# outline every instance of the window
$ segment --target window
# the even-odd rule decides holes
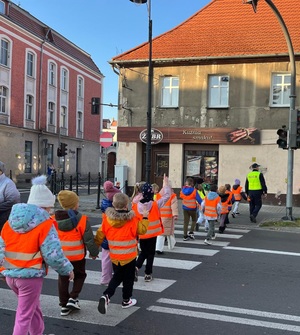
[[[68,87],[68,72],[67,70],[63,68],[61,72],[61,88],[62,90],[67,91]]]
[[[83,129],[83,113],[80,111],[78,111],[77,114],[77,130],[78,132],[82,132],[83,131],[82,127]]]
[[[5,5],[3,1],[0,1],[0,12],[1,14],[5,14]]]
[[[0,86],[0,113],[7,114],[7,91],[8,91],[6,87],[2,86]]]
[[[67,108],[64,106],[62,106],[61,109],[61,114],[60,127],[65,128],[67,128]]]
[[[30,52],[28,52],[27,55],[27,75],[31,77],[34,77],[34,54]]]
[[[178,107],[179,103],[179,78],[177,77],[163,77],[161,80],[161,107],[170,107],[174,108]]]
[[[9,50],[9,42],[7,40],[3,39],[1,39],[1,47],[0,60],[0,64],[6,66],[8,66]]]
[[[229,107],[229,76],[211,75],[213,76],[209,76],[208,99],[208,107],[219,107],[224,108]]]
[[[25,141],[25,173],[31,173],[32,171],[32,142],[30,141]]]
[[[33,107],[34,103],[33,105],[34,100],[33,96],[29,95],[27,95],[26,100],[26,119],[29,120],[33,120]]]
[[[54,63],[49,63],[49,85],[55,86],[56,82],[56,67]]]
[[[54,125],[55,123],[55,104],[53,102],[49,102],[48,107],[48,122],[50,125]]]
[[[271,97],[270,101],[272,106],[280,106],[285,107],[289,106],[290,100],[291,75],[289,74],[280,74],[276,73],[278,74],[272,74],[272,82],[271,93]]]
[[[78,80],[78,97],[83,98],[83,78],[79,77]]]

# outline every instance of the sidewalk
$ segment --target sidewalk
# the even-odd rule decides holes
[[[252,229],[259,228],[259,224],[266,221],[279,221],[282,217],[286,216],[286,207],[282,206],[277,206],[263,205],[258,215],[257,219],[257,223],[250,222],[249,215],[249,205],[246,203],[241,203],[239,207],[240,215],[237,215],[236,218],[229,217],[230,223],[228,227],[232,228],[247,229]],[[80,205],[79,209],[82,213],[86,214],[91,217],[101,218],[102,214],[100,208],[97,208],[97,197],[96,193],[91,195],[80,195]],[[178,221],[179,225],[183,223],[183,215],[182,210],[181,201],[182,200],[178,199],[179,214]],[[295,218],[300,218],[300,207],[293,207],[292,213]],[[296,230],[300,228],[292,228],[284,227],[285,231]],[[57,201],[55,207],[59,208],[59,204]],[[273,227],[268,229],[274,229]],[[280,228],[275,228],[278,230]]]

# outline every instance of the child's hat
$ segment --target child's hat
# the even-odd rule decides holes
[[[66,210],[75,208],[79,202],[79,198],[77,194],[75,192],[67,190],[63,190],[59,192],[57,197],[60,204],[62,208]]]
[[[239,179],[235,179],[235,185],[240,185],[240,180]]]
[[[152,184],[146,183],[145,183],[142,188],[143,203],[144,202],[148,202],[153,200],[153,196],[154,194],[153,189],[151,185]]]
[[[107,199],[111,201],[113,200],[113,196],[117,193],[120,193],[121,191],[121,190],[115,187],[111,181],[106,181],[105,183],[104,181],[103,187],[104,191],[106,194]]]
[[[46,175],[42,175],[32,179],[32,185],[27,203],[30,204],[37,205],[35,206],[46,208],[50,207],[54,207],[55,200],[55,196],[49,189],[46,185],[47,179]]]

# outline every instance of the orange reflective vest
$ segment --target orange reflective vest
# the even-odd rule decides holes
[[[83,259],[85,256],[85,248],[83,240],[83,236],[85,232],[86,226],[87,216],[83,214],[76,227],[72,230],[68,231],[63,231],[58,229],[58,235],[61,242],[63,252],[66,257],[71,261],[77,261]]]
[[[242,197],[241,195],[242,189],[242,187],[240,186],[238,186],[237,189],[234,189],[234,187],[231,191],[234,196],[235,200],[237,201],[241,201]]]
[[[196,194],[197,190],[195,188],[192,193],[189,195],[185,195],[181,190],[180,194],[180,198],[182,199],[182,205],[190,209],[195,209],[197,207]]]
[[[40,224],[30,231],[21,234],[16,232],[12,229],[7,221],[2,229],[1,234],[5,244],[5,256],[3,266],[6,269],[31,268],[37,269],[41,269],[43,264],[43,259],[42,255],[40,251],[40,247],[44,241],[53,225],[54,221],[51,217],[44,222]],[[1,271],[4,269],[2,267]]]
[[[170,198],[169,198],[165,204],[160,210],[161,218],[169,218],[169,219],[173,217],[172,212],[172,200],[177,196],[175,195],[177,194],[173,193]]]
[[[149,223],[148,228],[146,234],[142,235],[138,235],[140,239],[146,239],[154,237],[161,235],[164,231],[163,226],[161,221],[161,217],[159,209],[156,201],[153,201],[151,211],[150,209],[148,217]],[[140,221],[141,219],[142,221],[142,216],[136,209],[136,214]]]
[[[228,208],[230,205],[230,195],[225,202],[221,202],[221,214],[227,214],[229,212],[229,208]]]
[[[212,200],[209,200],[206,196],[205,200],[205,204],[204,215],[213,219],[218,217],[217,207],[218,203],[222,200],[221,199],[219,196]]]
[[[137,233],[138,221],[136,217],[127,222],[122,228],[115,227],[110,225],[107,220],[107,216],[104,214],[102,224],[102,230],[105,235],[109,245],[110,257],[112,261],[129,261],[137,257]]]

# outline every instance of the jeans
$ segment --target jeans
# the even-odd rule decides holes
[[[218,221],[216,220],[208,220],[209,225],[209,229],[207,233],[206,239],[209,240],[213,237],[215,236],[215,223]]]

